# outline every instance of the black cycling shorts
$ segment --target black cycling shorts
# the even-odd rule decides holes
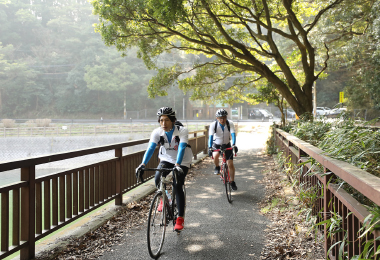
[[[225,156],[227,160],[233,160],[233,149],[231,150],[226,150],[225,152]],[[220,149],[221,147],[222,146],[214,143],[213,142],[212,148],[215,149]],[[231,143],[228,143],[227,145],[226,143],[226,148],[231,148],[231,146],[232,148]]]

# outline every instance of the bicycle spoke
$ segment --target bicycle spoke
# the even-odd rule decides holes
[[[164,206],[160,212],[158,209],[160,202],[163,198],[163,196],[161,193],[157,193],[153,199],[151,205],[149,212],[148,221],[147,233],[148,249],[149,253],[152,258],[157,258],[159,255],[163,245],[165,235],[166,227],[166,209]]]

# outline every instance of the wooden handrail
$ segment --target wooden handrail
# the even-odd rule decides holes
[[[335,184],[329,184],[334,178],[339,177],[373,202],[379,206],[380,204],[380,178],[377,177],[346,162],[337,160],[326,155],[324,151],[288,133],[276,128],[274,132],[276,140],[276,144],[295,165],[297,167],[298,162],[305,162],[307,158],[312,158],[318,162],[323,169],[323,173],[316,172],[311,175],[305,175],[306,172],[314,172],[310,163],[303,164],[304,169],[300,170],[298,183],[306,183],[316,189],[317,193],[324,196],[318,198],[312,213],[317,217],[317,222],[325,221],[331,218],[330,212],[334,212],[342,217],[341,232],[335,234],[333,238],[336,241],[331,241],[328,233],[327,224],[322,227],[325,243],[324,242],[326,256],[331,246],[345,237],[345,231],[349,235],[348,239],[350,242],[344,249],[344,253],[346,253],[350,259],[361,252],[364,241],[372,236],[379,236],[378,231],[363,238],[359,238],[359,233],[360,225],[369,214],[368,210],[351,195]],[[339,252],[339,245],[337,244],[330,252],[330,258],[336,259]],[[375,242],[375,248],[380,245]]]
[[[20,251],[20,259],[32,259],[35,254],[35,242],[110,201],[115,200],[116,205],[122,205],[122,195],[133,188],[138,186],[134,172],[136,167],[141,163],[145,151],[134,152],[126,155],[122,155],[122,148],[148,143],[150,139],[141,139],[132,141],[101,146],[54,154],[0,163],[0,174],[9,170],[20,169],[20,181],[15,183],[0,187],[0,193],[2,202],[0,219],[1,227],[1,247],[0,260],[15,252]],[[74,168],[65,170],[36,178],[35,173],[36,166],[41,164],[59,161],[107,151],[114,151],[114,155],[97,162]],[[205,153],[207,148],[207,129],[189,132],[189,141],[196,144],[192,147],[194,158],[201,152]],[[153,178],[154,173],[146,173],[145,179]],[[148,163],[148,167],[154,167],[154,159]],[[13,230],[10,242],[9,235],[11,225]],[[10,218],[11,206],[13,214]],[[158,151],[158,147],[155,152],[155,157]],[[12,196],[14,199],[10,202]]]

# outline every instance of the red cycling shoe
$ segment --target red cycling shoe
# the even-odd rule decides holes
[[[177,231],[181,231],[184,227],[184,218],[182,217],[178,217],[176,220],[176,225],[175,223],[174,230]]]
[[[162,212],[163,204],[163,202],[161,198],[160,203],[157,209],[158,212]]]

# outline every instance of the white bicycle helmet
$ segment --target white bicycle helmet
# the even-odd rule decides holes
[[[157,112],[158,120],[159,121],[161,116],[164,115],[168,116],[171,121],[174,122],[176,121],[176,117],[175,112],[172,108],[168,107],[164,107],[160,108]]]
[[[216,112],[215,116],[218,117],[223,117],[228,115],[228,112],[224,109],[218,109]]]

